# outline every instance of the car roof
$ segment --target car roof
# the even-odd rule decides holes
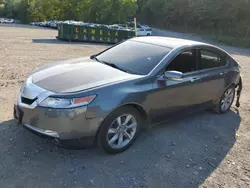
[[[208,44],[196,41],[183,39],[175,38],[165,37],[147,36],[145,37],[139,37],[133,38],[130,40],[135,41],[142,42],[150,44],[162,46],[170,48],[176,48],[186,46],[201,46],[199,45],[206,46],[213,46]]]

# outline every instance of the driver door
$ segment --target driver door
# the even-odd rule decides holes
[[[180,80],[172,80],[165,78],[162,74],[153,84],[153,92],[150,96],[150,101],[153,101],[151,105],[151,117],[152,123],[159,123],[164,121],[170,117],[174,115],[180,115],[180,113],[185,113],[191,109],[199,106],[204,102],[202,96],[204,93],[202,90],[202,76],[199,72],[197,68],[197,53],[195,48],[190,50],[184,51],[175,57],[166,68],[163,72],[168,71],[178,71],[183,73],[183,78]]]

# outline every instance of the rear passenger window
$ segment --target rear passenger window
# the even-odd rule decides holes
[[[238,64],[232,57],[228,56],[227,57],[227,61],[228,61],[230,65],[235,66],[240,66]]]
[[[214,52],[206,50],[200,50],[201,59],[199,67],[200,70],[205,69],[213,68],[222,66],[226,65],[226,59],[222,56],[221,56]]]

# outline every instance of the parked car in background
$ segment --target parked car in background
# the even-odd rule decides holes
[[[46,27],[54,28],[57,29],[59,22],[56,20],[52,20],[47,22],[46,23]]]
[[[127,30],[122,25],[118,24],[110,25],[100,24],[92,23],[88,23],[80,21],[69,20],[63,21],[53,20],[49,20],[51,21],[37,22],[31,22],[30,25],[42,27],[47,27],[57,29],[59,24],[63,23],[66,24],[70,24],[80,26],[87,26],[95,28],[111,28],[115,30]]]
[[[109,25],[110,30],[111,29],[118,30],[123,30],[127,28],[116,24],[113,25]]]
[[[152,36],[152,28],[151,28],[147,25],[138,23],[136,24],[137,30],[137,36]],[[129,28],[134,30],[135,26],[134,22],[128,22],[127,24]]]
[[[7,24],[14,23],[16,21],[14,19],[4,18],[0,18],[0,23],[6,23]]]
[[[46,65],[34,71],[23,84],[20,91],[17,104],[14,108],[14,116],[20,124],[36,133],[51,137],[64,144],[72,140],[83,143],[98,143],[99,147],[110,153],[119,153],[129,148],[138,136],[141,129],[164,122],[168,119],[173,117],[196,112],[200,110],[211,109],[220,114],[228,112],[235,98],[235,92],[237,87],[237,106],[239,106],[239,100],[242,87],[242,81],[240,75],[240,66],[228,53],[217,47],[207,44],[188,40],[160,37],[137,37],[121,43],[90,57],[82,58],[59,62],[51,65]]]
[[[150,28],[137,28],[137,36],[151,36],[152,34],[152,29]]]

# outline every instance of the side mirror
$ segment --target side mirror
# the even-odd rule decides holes
[[[167,71],[164,73],[164,77],[167,79],[172,80],[182,80],[183,76],[183,73],[178,71]]]
[[[94,59],[96,56],[97,55],[92,55],[91,54],[90,59]]]

